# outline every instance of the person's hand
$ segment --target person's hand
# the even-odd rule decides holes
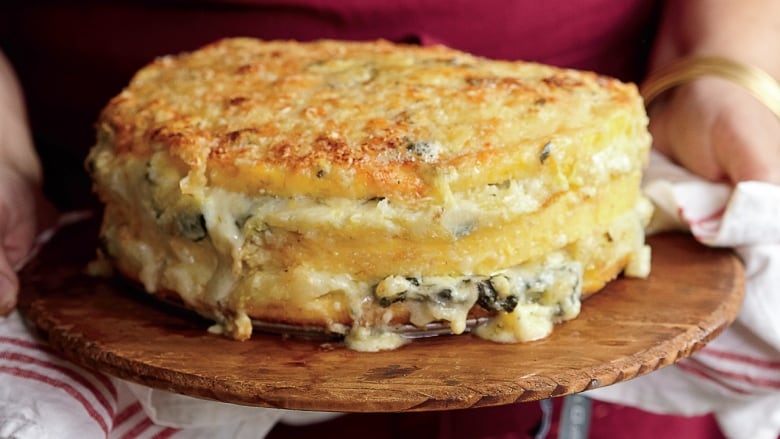
[[[713,181],[725,180],[734,183],[750,180],[758,180],[780,184],[780,121],[767,107],[738,85],[716,78],[701,78],[676,88],[650,107],[650,130],[653,135],[655,148],[691,171]]]
[[[19,283],[15,271],[15,267],[22,262],[30,250],[38,228],[38,224],[36,212],[42,204],[42,197],[33,183],[23,177],[13,168],[0,164],[0,316],[8,314],[16,305]]]

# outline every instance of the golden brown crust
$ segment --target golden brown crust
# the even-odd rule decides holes
[[[397,46],[383,41],[356,43],[322,41],[306,44],[284,41],[264,42],[248,39],[222,40],[193,53],[160,58],[139,72],[128,87],[105,108],[98,124],[104,135],[112,137],[118,154],[145,155],[163,148],[182,160],[193,174],[190,184],[205,184],[248,193],[265,192],[281,196],[304,195],[361,198],[383,197],[412,200],[424,197],[444,198],[449,191],[458,191],[515,178],[555,171],[538,159],[545,144],[566,133],[589,132],[593,118],[607,120],[626,107],[636,107],[639,99],[633,86],[590,73],[569,71],[531,63],[490,61],[442,47]],[[571,149],[559,167],[572,169],[580,153],[577,144],[561,144],[556,147]],[[490,169],[491,173],[474,173],[473,169]]]

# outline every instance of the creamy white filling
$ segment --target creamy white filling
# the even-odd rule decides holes
[[[469,312],[476,304],[495,314],[474,330],[477,336],[498,342],[516,342],[533,340],[547,336],[552,330],[554,324],[574,318],[579,314],[583,271],[580,263],[573,261],[563,252],[555,252],[542,261],[532,262],[498,272],[490,276],[432,277],[417,278],[413,277],[389,276],[378,283],[374,291],[374,296],[381,306],[389,306],[396,302],[404,302],[411,315],[410,322],[423,329],[429,323],[443,321],[448,323],[452,333],[459,334],[465,331]],[[369,345],[370,333],[362,332],[360,345],[349,346],[358,351]]]

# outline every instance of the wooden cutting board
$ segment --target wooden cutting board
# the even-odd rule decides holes
[[[86,263],[94,255],[96,224],[88,221],[62,229],[22,271],[19,308],[29,323],[53,348],[75,362],[130,381],[192,396],[246,405],[292,409],[355,412],[386,412],[419,411],[489,406],[565,395],[628,380],[674,363],[703,346],[735,319],[743,296],[744,276],[741,264],[731,251],[703,247],[685,234],[665,234],[649,238],[653,251],[653,272],[648,280],[619,279],[585,302],[579,318],[557,326],[553,334],[544,340],[514,345],[495,344],[469,335],[424,338],[394,351],[374,353],[353,352],[336,343],[323,343],[256,333],[250,341],[238,342],[207,333],[208,322],[160,305],[126,286],[106,279],[92,278],[82,273]]]

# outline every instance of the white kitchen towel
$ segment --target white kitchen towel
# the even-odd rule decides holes
[[[0,318],[0,438],[29,439],[155,438],[160,439],[170,437],[176,433],[176,429],[154,424],[144,413],[138,400],[118,382],[104,375],[80,367],[66,360],[35,339],[25,327],[18,311],[5,318]]]
[[[593,398],[630,405],[654,412],[687,415],[713,413],[726,436],[737,439],[776,439],[780,434],[780,186],[759,182],[745,182],[732,186],[705,181],[676,166],[660,155],[654,153],[645,179],[645,191],[655,204],[657,211],[652,227],[657,231],[668,229],[687,229],[704,245],[733,248],[745,265],[746,279],[746,295],[736,322],[699,352],[675,365],[627,382],[588,392]]]
[[[302,412],[241,406],[202,400],[153,389],[106,376],[71,363],[34,338],[23,323],[19,313],[15,312],[5,318],[0,318],[0,439],[163,439],[167,438],[196,439],[230,438],[237,439],[261,439],[279,420],[291,424],[304,424],[322,421],[339,415],[334,413]]]

